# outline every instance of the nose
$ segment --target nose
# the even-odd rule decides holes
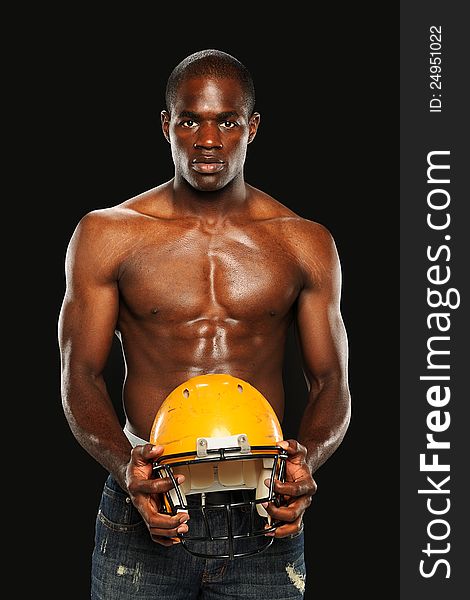
[[[198,149],[215,149],[213,148],[221,149],[222,145],[219,128],[218,128],[217,124],[203,123],[198,129],[197,137],[194,143],[194,148]]]

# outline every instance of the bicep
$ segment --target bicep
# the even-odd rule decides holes
[[[66,293],[62,306],[59,322],[59,341],[63,366],[70,368],[81,369],[94,375],[101,373],[105,365],[111,348],[117,316],[117,292],[113,286],[91,286],[87,289],[82,289],[79,294]]]
[[[304,371],[306,377],[311,384],[315,381],[325,380],[331,377],[345,377],[347,362],[347,338],[344,324],[338,306],[315,292],[311,291],[300,294],[296,319],[296,333],[302,357]]]
[[[77,239],[72,238],[67,254],[66,265],[66,290],[60,313],[58,326],[59,344],[63,369],[93,375],[99,375],[104,368],[111,348],[118,312],[118,293],[117,282],[110,267],[105,261],[97,259],[96,247],[91,246],[88,239],[80,239],[77,233]]]
[[[296,321],[296,334],[301,353],[305,375],[310,384],[318,384],[330,378],[345,379],[347,370],[348,350],[347,336],[340,310],[341,276],[339,260],[332,241],[329,250],[322,255],[323,262],[318,269],[318,263],[311,270],[307,278],[308,283],[300,293],[297,304]]]

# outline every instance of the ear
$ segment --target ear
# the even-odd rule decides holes
[[[248,145],[252,142],[256,135],[260,121],[260,115],[258,112],[254,112],[250,118],[249,123],[249,130]]]
[[[169,129],[170,121],[170,115],[167,110],[162,110],[161,113],[161,122],[163,134],[166,140],[170,143]]]

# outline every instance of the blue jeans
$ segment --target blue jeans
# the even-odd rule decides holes
[[[92,588],[91,599],[96,600],[201,600],[243,599],[260,600],[298,600],[304,597],[306,575],[304,557],[304,536],[302,532],[293,537],[275,539],[270,547],[258,554],[233,560],[223,559],[206,559],[192,556],[179,544],[167,548],[153,541],[140,515],[118,484],[109,475],[104,487],[96,523],[95,547],[92,558]],[[189,530],[195,533],[202,530],[201,520],[196,511],[192,514],[190,509]],[[250,516],[247,512],[237,516],[237,527]],[[207,551],[206,542],[193,542],[200,545],[198,550]],[[239,540],[239,545],[253,540]]]

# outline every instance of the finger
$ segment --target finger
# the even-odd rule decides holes
[[[135,466],[139,467],[148,465],[148,463],[156,459],[162,454],[164,449],[163,446],[158,445],[154,445],[147,443],[149,444],[135,446],[131,452],[131,463]]]
[[[283,521],[289,523],[293,522],[300,517],[311,504],[311,500],[307,497],[303,497],[287,506],[276,507],[273,503],[263,503],[267,513],[275,520]]]
[[[188,526],[185,524],[183,525],[179,525],[178,527],[170,529],[165,529],[153,527],[152,526],[149,530],[152,536],[153,537],[162,538],[160,537],[167,538],[173,538],[178,536],[178,534],[186,534],[189,530]]]
[[[284,440],[277,444],[285,450],[286,450],[289,457],[291,458],[297,455],[305,459],[307,454],[307,450],[305,446],[300,443],[296,440],[292,439]]]
[[[306,495],[310,496],[314,495],[317,489],[316,482],[311,478],[300,480],[293,482],[282,482],[279,480],[274,480],[274,491],[279,494],[284,495],[297,497]],[[269,488],[270,479],[265,479],[265,485]]]
[[[157,537],[151,536],[152,540],[157,543],[163,546],[168,547],[181,543],[181,541],[178,537],[173,538]]]
[[[179,513],[176,515],[172,516],[159,513],[150,517],[147,522],[149,529],[153,530],[158,529],[162,531],[157,535],[163,535],[168,536],[168,532],[173,531],[173,536],[176,529],[181,526],[189,520],[189,515],[186,513]]]
[[[149,479],[141,478],[134,478],[128,485],[129,492],[133,495],[142,494],[160,494],[168,491],[174,488],[173,481],[168,477],[161,478],[157,477]],[[184,475],[180,474],[174,476],[178,484],[183,483],[185,479]]]
[[[310,479],[305,480],[300,480],[293,482],[288,481],[284,482],[277,480],[274,483],[274,491],[279,494],[294,497],[307,496],[311,496],[315,494],[317,487],[315,482]]]
[[[290,536],[295,535],[302,531],[303,527],[302,517],[299,517],[295,522],[281,525],[277,527],[271,536],[277,538],[284,538]],[[264,535],[270,536],[269,533]]]
[[[171,538],[175,538],[180,534],[187,533],[189,529],[187,523],[189,519],[189,515],[185,513],[179,513],[178,515],[172,516],[160,515],[157,517],[151,519],[148,524],[149,530],[152,536],[158,538],[162,537]]]
[[[177,511],[177,514],[169,514],[162,509],[159,497],[160,496],[139,494],[132,499],[134,505],[141,515],[144,521],[148,526],[161,527],[169,529],[189,520],[190,518],[188,513],[183,511]]]

